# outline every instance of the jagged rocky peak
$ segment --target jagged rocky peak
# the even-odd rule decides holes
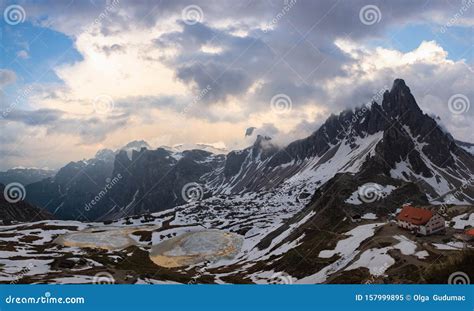
[[[95,156],[95,159],[104,161],[108,162],[109,161],[113,161],[115,157],[115,153],[113,150],[109,149],[102,149],[98,151]]]
[[[403,79],[398,78],[396,79],[395,79],[392,85],[391,92],[398,90],[404,91],[402,90],[408,90],[409,93],[410,91],[410,90]]]
[[[137,150],[141,150],[142,148],[151,149],[150,145],[145,141],[143,140],[135,140],[130,142],[121,148],[119,149],[126,150],[132,149]]]
[[[381,105],[375,101],[352,109],[347,109],[343,111],[338,115],[332,114],[319,129],[312,135],[323,135],[330,143],[335,143],[338,138],[352,133],[358,136],[363,136],[364,134],[373,134],[384,129],[388,125],[387,121],[392,118],[402,121],[403,124],[412,125],[419,121],[419,118],[424,116],[409,88],[403,79],[395,79],[390,90],[386,90],[383,94],[383,99]]]
[[[120,147],[120,152],[125,151],[129,159],[132,160],[133,158],[134,153],[139,152],[143,149],[147,149],[147,150],[151,149],[151,147],[146,141],[142,140],[135,140],[130,142],[121,148]]]
[[[268,142],[272,140],[272,138],[268,136],[264,135],[257,135],[257,137],[253,145],[254,146],[262,146]]]
[[[259,156],[261,159],[265,159],[274,154],[278,149],[278,147],[272,142],[272,138],[268,136],[262,135],[257,135],[257,137],[252,147],[252,155],[254,158]]]
[[[384,93],[382,105],[384,110],[391,116],[399,116],[401,117],[405,115],[421,115],[423,114],[409,88],[403,79],[395,79],[392,86],[391,90]]]
[[[225,154],[229,152],[229,151],[223,142],[215,142],[211,143],[201,142],[195,143],[179,143],[172,146],[160,146],[163,148],[173,153],[181,153],[186,151],[195,150],[200,150],[212,153],[217,155],[220,154]]]

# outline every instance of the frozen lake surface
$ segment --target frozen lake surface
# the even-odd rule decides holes
[[[205,230],[207,231],[192,232],[186,233],[174,238],[164,241],[157,245],[153,246],[150,253],[150,257],[153,262],[160,266],[171,268],[175,267],[191,265],[207,261],[216,261],[222,259],[231,259],[239,253],[244,239],[239,235],[228,232],[216,230]]]
[[[118,230],[94,231],[84,231],[62,235],[55,242],[64,246],[97,248],[111,250],[122,249],[134,244],[136,242],[128,235],[131,230],[123,229],[116,229]]]

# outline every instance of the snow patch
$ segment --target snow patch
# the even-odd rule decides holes
[[[373,213],[367,213],[361,216],[362,219],[371,220],[376,220],[377,218],[377,216]]]
[[[340,241],[339,241],[336,246],[334,250],[324,250],[319,253],[319,258],[330,258],[335,255],[338,254],[342,256],[347,256],[351,254],[359,247],[362,242],[368,238],[373,236],[376,231],[374,230],[385,223],[375,223],[373,224],[368,224],[359,226],[344,234],[351,237]]]
[[[474,213],[464,213],[466,214],[459,215],[455,217],[453,217],[451,221],[455,222],[454,223],[453,228],[463,230],[470,226],[470,227],[474,227]]]
[[[373,195],[377,196],[377,199],[385,198],[386,197],[392,193],[396,188],[395,186],[389,185],[384,186],[376,184],[374,184],[373,193]],[[358,190],[354,191],[349,198],[345,200],[346,203],[354,205],[360,205],[364,203],[361,199],[360,200],[361,194],[365,192],[365,185],[363,185],[358,188]]]

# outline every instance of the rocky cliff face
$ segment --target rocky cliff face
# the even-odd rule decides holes
[[[26,200],[31,203],[44,208],[51,212],[59,219],[80,219],[89,220],[85,216],[85,212],[84,208],[86,203],[91,201],[106,186],[114,168],[114,155],[99,152],[97,157],[85,161],[71,162],[59,170],[55,176],[43,180],[26,186]]]
[[[474,194],[469,181],[474,174],[474,159],[464,143],[463,148],[429,116],[423,113],[404,81],[397,78],[390,90],[385,91],[381,105],[375,102],[367,106],[345,111],[337,116],[333,115],[316,131],[307,138],[293,142],[281,150],[276,150],[257,165],[251,165],[247,152],[233,153],[228,156],[225,166],[233,168],[225,170],[224,176],[216,177],[213,184],[227,193],[236,193],[249,190],[257,191],[275,187],[289,179],[295,182],[299,179],[311,180],[302,176],[325,174],[318,182],[322,184],[338,172],[358,172],[362,170],[367,174],[382,174],[394,178],[417,183],[428,196],[429,200],[438,203],[445,201],[446,196],[454,194],[456,199],[450,198],[451,202],[474,203]]]
[[[93,212],[101,219],[112,219],[126,215],[134,215],[163,210],[186,203],[187,197],[181,193],[187,184],[199,182],[200,177],[216,169],[222,164],[223,156],[218,156],[202,150],[191,150],[176,154],[161,148],[154,150],[143,149],[139,151],[134,151],[131,160],[123,151],[118,154],[115,160],[115,168],[112,176],[122,176],[121,180],[114,186],[98,206],[97,211]],[[202,199],[206,193],[206,189],[199,186],[197,199]]]

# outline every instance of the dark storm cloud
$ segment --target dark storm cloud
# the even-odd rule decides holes
[[[13,121],[20,122],[27,125],[36,126],[46,125],[51,124],[60,120],[64,113],[58,110],[48,109],[43,109],[31,111],[24,110],[18,109],[13,109],[12,111],[3,113],[3,118],[8,121]]]
[[[163,1],[125,0],[65,1],[30,1],[19,1],[29,13],[27,17],[32,20],[71,33],[79,31],[99,19],[100,25],[111,29],[103,31],[114,32],[121,28],[128,29],[129,25],[141,25],[145,27],[150,27],[169,17],[181,18],[183,9],[190,5],[198,5],[203,11],[202,22],[208,24],[226,20],[232,21],[232,26],[264,24],[285,28],[288,33],[302,33],[306,39],[317,46],[322,37],[349,37],[357,39],[379,35],[388,27],[402,24],[409,21],[426,22],[431,22],[430,16],[440,16],[448,22],[459,10],[463,4],[463,0],[456,0],[448,1],[444,0],[424,1],[400,0],[396,1],[338,0],[298,0],[285,12],[285,0],[251,1],[215,0],[167,0]],[[360,22],[359,15],[361,8],[369,4],[375,5],[381,10],[381,22],[368,26]],[[120,10],[126,14],[119,14]],[[293,2],[289,0],[287,4]]]
[[[197,91],[205,89],[208,87],[211,89],[209,96],[205,97],[206,101],[211,102],[225,101],[229,95],[239,95],[247,91],[253,81],[247,72],[238,68],[225,68],[225,64],[210,62],[204,65],[197,63],[187,66],[182,66],[177,69],[177,77],[185,82],[194,83]]]
[[[370,26],[363,24],[359,17],[359,10],[368,3],[360,1],[298,1],[275,22],[275,18],[282,14],[283,3],[276,1],[271,5],[261,5],[251,2],[247,5],[234,7],[234,10],[224,10],[217,14],[213,8],[202,2],[204,16],[202,23],[190,25],[181,22],[182,30],[164,34],[156,40],[157,46],[178,48],[178,54],[166,60],[169,66],[175,70],[177,77],[194,88],[196,93],[210,85],[213,90],[203,103],[224,102],[228,96],[245,95],[254,82],[261,81],[253,98],[246,98],[253,104],[247,108],[251,110],[262,109],[254,103],[267,103],[272,96],[281,93],[289,95],[294,101],[295,105],[304,104],[311,100],[325,101],[328,97],[320,87],[326,80],[336,77],[343,77],[348,74],[343,68],[355,61],[342,52],[333,42],[338,38],[360,39],[379,36],[388,26],[407,20],[417,12],[425,13],[428,9],[417,3],[403,1],[394,3],[379,2],[382,17],[381,22]],[[237,19],[244,11],[249,22],[259,20],[273,29],[262,31],[257,24],[247,28],[248,34],[244,37],[233,35],[229,30],[212,26],[212,21],[226,18]],[[217,47],[216,53],[205,53],[202,49],[207,45]],[[428,8],[435,10],[443,7],[443,2],[438,2]],[[222,3],[220,7],[226,7],[230,3]],[[418,13],[417,20],[422,18]]]
[[[73,36],[93,25],[99,25],[102,35],[115,34],[134,26],[146,30],[168,19],[178,20],[178,29],[163,34],[152,42],[144,42],[160,49],[172,49],[174,53],[159,60],[173,70],[177,78],[198,94],[209,87],[211,91],[193,105],[193,116],[215,120],[215,114],[207,113],[205,109],[212,109],[212,104],[223,104],[231,97],[235,97],[247,111],[245,117],[253,112],[268,108],[269,101],[274,95],[282,93],[290,96],[294,108],[315,102],[332,112],[366,103],[381,89],[391,85],[394,78],[405,78],[419,98],[425,96],[427,91],[444,103],[452,93],[461,92],[472,98],[472,91],[461,87],[467,69],[457,68],[439,75],[440,66],[429,64],[414,64],[412,68],[379,70],[370,81],[359,79],[363,73],[346,70],[357,61],[340,50],[334,43],[336,39],[349,39],[363,46],[366,39],[387,39],[387,31],[408,23],[433,24],[433,17],[448,22],[462,7],[462,0],[447,1],[443,0],[425,1],[400,0],[394,1],[341,0],[297,1],[286,10],[284,0],[265,1],[203,0],[135,1],[119,0],[114,2],[94,0],[93,2],[81,1],[62,2],[52,1],[23,1],[28,18]],[[186,104],[179,99],[143,99],[142,114],[146,114],[145,110],[160,107],[173,107],[180,112]],[[189,25],[180,20],[183,10],[187,5],[198,5],[203,13],[199,23]],[[359,14],[361,9],[368,4],[376,5],[380,12],[380,21],[370,25],[362,23]],[[351,78],[351,84],[330,93],[323,86],[334,78]],[[103,137],[103,126],[90,124],[91,128],[84,136]],[[127,48],[125,43],[115,46],[107,46],[102,50],[107,54],[122,51]],[[132,106],[137,102],[131,100],[129,106],[123,102],[123,117],[137,113]],[[454,122],[451,115],[440,104],[438,110],[450,122]],[[116,129],[122,118],[118,118],[110,127],[112,131]],[[63,131],[69,127],[61,124],[57,129]],[[306,128],[313,122],[300,124]],[[437,85],[435,89],[430,90],[430,85]],[[205,52],[210,48],[214,52]]]
[[[190,25],[180,22],[181,30],[167,33],[156,39],[157,47],[178,47],[178,54],[171,58],[166,59],[166,63],[176,72],[176,76],[198,92],[210,85],[213,90],[202,103],[223,102],[230,96],[244,95],[252,84],[260,79],[263,81],[255,100],[264,99],[286,91],[290,97],[300,97],[296,102],[304,102],[313,98],[326,99],[318,86],[326,80],[347,74],[343,67],[351,64],[352,60],[334,45],[336,38],[349,38],[353,40],[382,36],[389,27],[411,21],[421,22],[433,13],[450,17],[462,6],[462,1],[430,1],[428,6],[424,1],[374,1],[369,3],[365,0],[344,1],[340,0],[304,1],[219,1],[215,0],[185,1],[180,0],[155,2],[118,0],[102,1],[96,0],[91,2],[83,1],[73,1],[69,3],[24,2],[34,17],[46,12],[51,26],[74,31],[82,27],[71,27],[72,22],[85,25],[99,21],[103,32],[115,32],[133,25],[150,27],[172,16],[181,21],[183,9],[190,5],[198,5],[203,12],[200,22]],[[376,5],[381,12],[380,21],[372,25],[361,23],[359,11],[368,4]],[[206,45],[214,45],[222,50],[216,53],[204,53],[201,48]],[[127,47],[117,45],[105,47],[107,54]],[[232,35],[231,31],[246,29],[249,33],[244,37]],[[262,32],[261,25],[272,28]],[[226,20],[228,26],[220,26]],[[118,14],[121,10],[127,14]]]

